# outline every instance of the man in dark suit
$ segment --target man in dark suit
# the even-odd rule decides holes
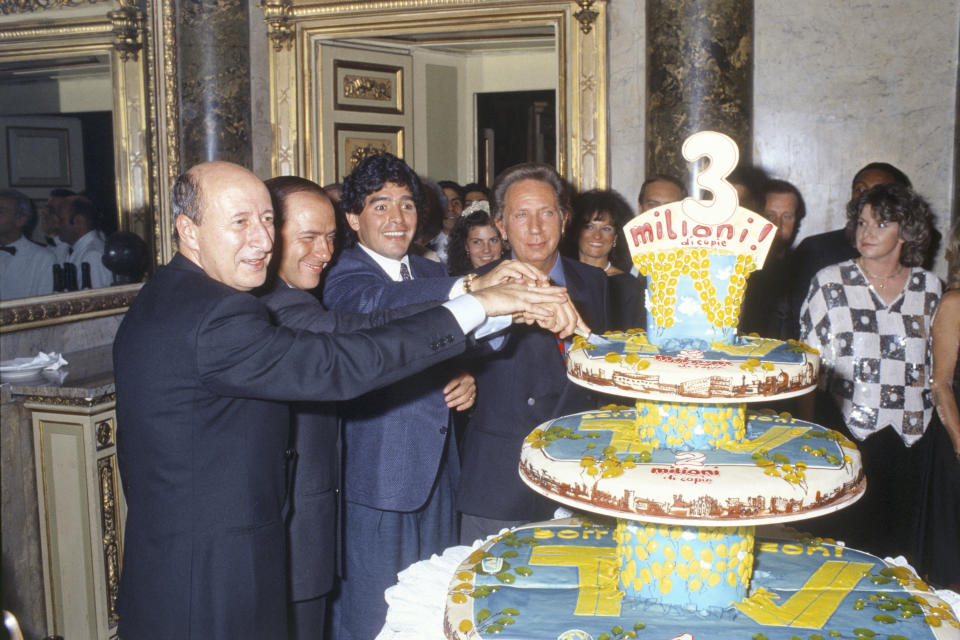
[[[326,616],[326,595],[334,587],[339,514],[340,452],[336,403],[311,402],[292,404],[290,447],[296,454],[287,522],[290,639],[322,640]],[[273,202],[277,234],[275,267],[276,276],[272,285],[261,297],[277,323],[287,327],[317,332],[352,331],[380,326],[392,319],[404,317],[437,305],[428,303],[368,314],[328,311],[314,294],[324,271],[334,256],[338,229],[333,203],[320,185],[300,177],[282,176],[265,181]],[[465,400],[463,393],[453,393],[445,398],[451,408]]]
[[[570,382],[566,375],[563,341],[542,332],[533,332],[519,326],[510,329],[504,346],[484,359],[476,371],[479,400],[466,429],[461,475],[457,491],[458,508],[462,515],[461,542],[466,544],[519,523],[551,517],[557,505],[529,489],[518,476],[520,450],[524,437],[545,420],[596,406],[594,394]],[[597,332],[605,329],[607,314],[606,274],[600,269],[560,256],[558,247],[571,209],[568,186],[550,166],[524,163],[510,168],[499,175],[493,187],[492,208],[494,220],[505,241],[510,243],[514,257],[548,275],[554,283],[564,285],[581,315]]]
[[[285,532],[282,514],[287,478],[288,401],[346,399],[462,352],[466,334],[489,314],[513,313],[517,306],[536,313],[532,289],[525,298],[495,288],[462,298],[374,331],[334,334],[299,332],[274,325],[265,306],[247,292],[263,284],[273,245],[273,212],[267,188],[251,172],[231,163],[215,162],[198,165],[176,180],[172,200],[179,243],[178,254],[143,287],[120,326],[114,344],[118,424],[118,463],[128,508],[119,599],[119,636],[131,639],[187,639],[280,638],[286,634]],[[549,300],[563,301],[563,294],[553,293]],[[485,310],[476,318],[476,302]]]
[[[397,572],[457,542],[457,530],[453,491],[460,467],[445,395],[454,391],[462,377],[450,380],[453,373],[449,367],[434,367],[421,374],[362,397],[344,408],[344,519],[344,575],[332,609],[334,635],[339,640],[371,640],[383,624],[386,612],[383,591],[396,582]],[[441,265],[408,253],[418,222],[418,211],[424,202],[419,177],[401,160],[387,153],[364,159],[344,181],[341,205],[359,243],[345,250],[327,275],[322,299],[329,308],[368,313],[417,303],[444,301],[465,289],[476,292],[509,274],[544,281],[542,274],[510,264],[482,278],[449,278]],[[469,404],[473,403],[473,377],[469,377]]]

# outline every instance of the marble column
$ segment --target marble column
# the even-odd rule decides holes
[[[177,36],[177,49],[180,103],[180,150],[181,170],[207,160],[225,160],[252,167],[252,149],[250,140],[251,120],[249,30],[248,0],[176,0],[178,17]]]
[[[681,153],[682,142],[691,134],[703,130],[714,130],[727,134],[736,141],[740,149],[741,164],[751,163],[752,150],[753,4],[753,0],[646,0],[646,142],[645,165],[647,175],[664,172],[689,181],[690,170]]]

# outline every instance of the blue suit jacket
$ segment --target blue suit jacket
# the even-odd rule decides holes
[[[450,425],[450,411],[444,402],[442,390],[451,377],[452,369],[441,365],[364,396],[343,407],[345,456],[344,461],[344,499],[372,508],[405,512],[415,511],[426,503],[443,459],[447,437],[454,437]],[[396,283],[359,245],[344,251],[326,276],[323,300],[328,308],[367,313],[416,303],[446,301],[456,278],[448,277],[442,265],[414,255],[409,256],[413,280]],[[456,460],[449,460],[454,472],[459,466]],[[454,457],[457,448],[449,447]]]
[[[332,589],[336,569],[339,511],[340,459],[339,424],[336,404],[328,402],[300,402],[292,404],[289,447],[294,452],[292,485],[289,490],[287,525],[287,559],[290,599],[296,601],[319,597]],[[375,314],[361,314],[339,311],[328,311],[313,294],[279,283],[260,298],[269,309],[273,319],[282,326],[316,332],[347,332],[382,326],[393,319],[409,316],[437,305],[423,304]],[[398,370],[395,374],[416,373],[421,368],[414,363]]]
[[[446,309],[435,309],[378,330],[335,335],[300,332],[274,325],[261,301],[209,278],[200,268],[179,254],[143,287],[119,327],[114,346],[118,426],[118,464],[128,508],[119,599],[119,636],[140,639],[195,639],[272,638],[284,635],[287,599],[283,506],[286,489],[289,410],[286,401],[342,400],[397,379],[413,361],[423,368],[463,351],[465,340],[457,322]]]
[[[472,515],[503,520],[536,520],[550,518],[558,505],[536,493],[524,484],[518,474],[520,452],[523,439],[544,421],[597,406],[598,401],[594,393],[569,381],[564,362],[554,336],[536,327],[517,324],[510,327],[508,338],[503,348],[486,356],[474,371],[478,386],[477,402],[466,430],[461,473],[457,494],[459,511]],[[581,315],[595,333],[605,331],[607,323],[607,277],[602,270],[561,256],[568,293]]]

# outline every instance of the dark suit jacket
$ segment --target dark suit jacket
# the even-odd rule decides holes
[[[338,495],[340,480],[339,422],[335,403],[321,402],[301,402],[292,404],[289,447],[296,454],[292,485],[289,491],[287,529],[288,577],[291,600],[298,601],[319,597],[332,589],[336,569],[338,526]],[[274,320],[282,326],[316,332],[345,332],[381,326],[393,319],[408,316],[436,305],[430,304],[416,305],[383,313],[363,314],[327,310],[313,294],[279,283],[260,299],[267,305]],[[417,372],[420,368],[414,364],[399,371]]]
[[[793,255],[793,281],[791,286],[788,337],[799,339],[799,317],[802,304],[808,293],[813,276],[821,269],[827,266],[858,257],[859,253],[851,244],[846,235],[845,228],[808,237],[799,243]]]
[[[467,427],[458,494],[458,511],[472,515],[503,520],[535,520],[549,518],[558,505],[534,492],[523,483],[518,474],[520,451],[523,440],[532,430],[547,420],[595,407],[598,401],[594,393],[569,381],[564,362],[554,336],[538,328],[519,324],[512,326],[504,347],[486,356],[475,371],[478,389],[477,403]],[[561,256],[569,296],[593,332],[600,333],[606,329],[607,277],[602,270]]]
[[[424,367],[463,351],[465,340],[457,322],[446,309],[437,309],[377,331],[334,335],[299,332],[274,325],[261,301],[213,280],[179,253],[142,288],[118,330],[114,345],[118,424],[118,463],[128,508],[119,601],[119,636],[130,639],[273,638],[282,636],[286,621],[285,533],[281,513],[285,495],[289,412],[286,401],[347,399],[397,377],[413,361]]]
[[[449,410],[444,402],[442,390],[451,377],[451,367],[439,366],[364,396],[342,407],[344,422],[344,499],[375,509],[405,512],[415,511],[426,503],[443,459],[447,438],[451,436]],[[365,313],[399,307],[415,303],[445,301],[456,278],[447,276],[441,264],[413,255],[409,256],[413,280],[396,283],[359,245],[344,251],[327,275],[324,287],[324,302],[329,308]],[[460,466],[454,458],[450,463],[454,472]],[[456,447],[450,447],[451,452],[456,456]]]

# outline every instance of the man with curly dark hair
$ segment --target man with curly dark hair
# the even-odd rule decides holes
[[[380,629],[387,614],[382,592],[396,581],[396,573],[415,561],[425,559],[457,542],[457,520],[453,493],[460,467],[454,433],[450,426],[450,409],[465,410],[473,405],[477,389],[471,375],[444,367],[434,367],[419,375],[367,395],[344,407],[344,575],[339,595],[332,606],[333,634],[339,640],[372,639]],[[423,190],[419,178],[404,161],[390,154],[366,157],[344,181],[341,205],[358,242],[342,252],[337,264],[330,268],[324,288],[324,303],[331,309],[370,313],[418,303],[442,301],[507,280],[547,282],[546,276],[531,267],[512,261],[481,276],[449,277],[442,265],[409,252],[423,204]]]

